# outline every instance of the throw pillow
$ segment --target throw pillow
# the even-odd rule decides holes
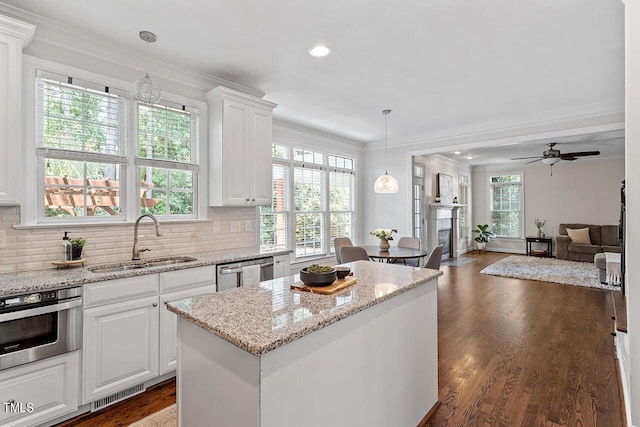
[[[567,228],[566,230],[571,240],[571,243],[576,244],[584,244],[589,245],[591,244],[589,232],[589,228],[575,229],[571,229]]]

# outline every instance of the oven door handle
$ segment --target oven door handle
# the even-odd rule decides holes
[[[67,310],[76,307],[80,306],[82,304],[82,300],[79,298],[72,301],[64,302],[56,304],[29,309],[25,310],[20,310],[13,312],[2,314],[0,314],[0,322],[3,322],[13,320],[55,312],[60,311]]]

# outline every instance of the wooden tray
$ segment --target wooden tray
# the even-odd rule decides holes
[[[84,258],[80,258],[80,259],[68,261],[55,261],[51,263],[56,266],[58,268],[63,267],[67,267],[81,265],[83,266],[86,261],[86,259]]]
[[[347,276],[346,278],[342,279],[338,279],[330,285],[321,287],[305,285],[303,282],[297,282],[291,285],[292,289],[299,290],[314,293],[326,295],[330,295],[356,283],[357,279],[351,276]]]

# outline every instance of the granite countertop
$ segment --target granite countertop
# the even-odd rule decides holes
[[[323,295],[292,289],[290,284],[299,282],[298,275],[263,282],[258,285],[241,287],[214,294],[207,294],[171,302],[167,306],[169,310],[242,349],[256,356],[263,354],[399,294],[426,283],[442,275],[442,271],[401,265],[385,264],[367,261],[358,261],[344,265],[350,266],[357,283],[332,295]]]
[[[239,261],[259,258],[267,256],[272,256],[288,254],[290,250],[263,252],[259,250],[243,249],[245,250],[234,250],[218,251],[199,254],[188,254],[184,256],[196,258],[196,261],[153,267],[114,272],[105,272],[95,273],[90,271],[91,266],[79,268],[77,267],[58,269],[53,268],[44,270],[37,270],[24,272],[0,274],[0,296],[17,294],[79,286],[84,284],[122,278],[152,274],[156,273]]]

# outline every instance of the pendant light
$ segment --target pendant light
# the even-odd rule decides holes
[[[398,190],[398,182],[396,178],[389,174],[385,167],[385,173],[376,179],[374,186],[374,191],[377,193],[396,193]],[[382,113],[385,117],[385,163],[387,160],[387,117],[391,110],[383,110]]]
[[[147,72],[146,75],[138,80],[134,83],[134,96],[137,101],[150,104],[157,103],[161,97],[161,93],[160,86],[150,78],[149,74]],[[154,43],[157,39],[155,34],[149,31],[140,31],[139,38],[147,43],[147,52],[149,43]]]

